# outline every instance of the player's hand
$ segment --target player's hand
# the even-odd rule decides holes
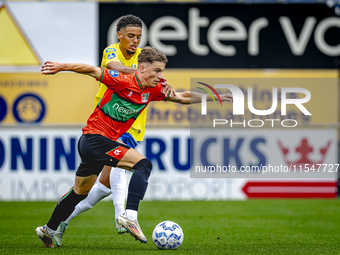
[[[176,92],[168,82],[165,78],[164,78],[160,80],[160,83],[163,87],[163,93],[167,96],[168,96],[170,92],[170,97],[176,96]]]
[[[45,62],[41,69],[41,73],[47,75],[55,74],[62,70],[62,64],[58,62],[54,62],[49,61]]]
[[[232,94],[228,93],[220,95],[221,101],[224,101],[233,102],[233,98]]]

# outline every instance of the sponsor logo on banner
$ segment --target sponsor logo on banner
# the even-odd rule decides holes
[[[288,166],[302,167],[306,166],[315,171],[316,171],[318,166],[323,164],[328,150],[329,150],[331,144],[331,140],[330,140],[323,146],[319,148],[315,148],[315,147],[309,145],[308,140],[308,138],[303,138],[300,143],[299,145],[292,147],[291,143],[289,147],[284,146],[281,141],[282,140],[278,140],[278,144],[282,152],[285,161]],[[317,151],[319,154],[319,160],[315,160],[311,159],[309,155],[314,151]],[[289,157],[289,153],[293,154],[299,154],[299,158],[295,161],[291,161],[287,158]],[[290,170],[294,172],[294,168]]]
[[[93,97],[98,91],[98,82],[93,79],[86,79],[87,77],[80,76],[74,73],[62,74],[53,77],[42,75],[38,73],[11,73],[0,73],[0,124],[34,124],[38,123],[55,125],[66,124],[84,125],[89,116],[93,111],[93,104],[84,104],[83,102],[93,101]],[[84,92],[81,97],[74,96],[80,91]],[[86,91],[83,91],[84,85],[88,85]]]
[[[24,123],[37,123],[42,121],[45,115],[46,109],[45,104],[41,97],[35,94],[24,94],[18,97],[15,101],[13,105],[13,115],[17,121],[17,122]]]
[[[162,3],[163,4],[140,4],[134,11],[134,15],[142,17],[147,11],[148,17],[144,21],[140,47],[147,45],[153,46],[165,53],[169,60],[167,67],[176,68],[336,68],[340,66],[340,62],[333,59],[340,56],[339,38],[333,36],[331,31],[339,28],[340,17],[334,17],[334,10],[325,5],[311,4],[290,5],[280,6],[276,4],[247,5],[229,4],[227,10],[213,3],[200,4],[192,3],[181,6],[181,12],[178,12],[179,5]],[[131,5],[120,3],[100,3],[99,7],[100,15],[100,23],[103,28],[100,32],[99,51],[108,45],[117,42],[116,25],[120,16],[115,10],[119,9],[121,14],[131,12]],[[254,15],[244,15],[244,13],[251,13]]]
[[[248,166],[260,164],[269,165],[285,165],[284,158],[276,139],[285,135],[283,131],[271,131],[242,132],[232,130],[222,141],[216,140],[214,143],[213,136],[202,140],[198,138],[191,139],[189,130],[158,129],[147,129],[144,141],[137,148],[153,163],[153,172],[150,177],[148,190],[144,199],[151,200],[189,200],[242,199],[260,192],[263,197],[265,192],[278,194],[280,190],[274,192],[272,186],[261,191],[259,187],[242,190],[248,181],[246,175],[236,179],[222,178],[213,178],[213,174],[206,178],[190,178],[190,166],[196,162],[195,154],[192,150],[200,152],[199,160],[211,162],[210,147],[218,147],[223,149],[223,160],[239,169],[243,166]],[[77,141],[81,134],[81,129],[48,129],[36,128],[12,130],[4,127],[0,134],[0,200],[56,200],[72,187],[75,172],[81,160],[77,152]],[[305,130],[294,131],[292,139],[282,140],[285,147],[289,147],[289,156],[295,157],[297,162],[299,154],[293,152],[299,145],[293,141],[300,141],[305,136],[309,146],[317,152],[317,156],[308,155],[308,159],[313,162],[318,162],[319,151],[325,148],[328,141],[337,141],[336,130],[319,130],[315,131]],[[319,187],[317,193],[323,192],[333,196],[335,192],[335,186],[312,184],[303,188],[305,193],[313,193],[313,187]],[[337,162],[337,147],[332,143],[327,150],[326,156],[323,162],[328,164]],[[333,177],[326,179],[314,179],[301,180],[300,182],[316,183],[337,182],[337,172],[333,171]],[[117,159],[126,152],[128,148],[120,147],[114,149],[109,155]],[[262,182],[276,182],[269,178],[264,181],[265,175],[256,172],[253,177]],[[283,173],[290,178],[294,177],[295,173]],[[286,192],[288,188],[276,185]],[[121,150],[120,154],[116,155],[117,150]]]

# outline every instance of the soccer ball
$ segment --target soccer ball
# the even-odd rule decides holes
[[[182,230],[180,226],[176,223],[171,221],[163,221],[157,225],[153,231],[152,235],[152,239],[157,248],[162,249],[177,249],[183,242],[184,235]]]

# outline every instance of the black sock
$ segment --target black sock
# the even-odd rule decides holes
[[[142,200],[146,191],[148,183],[148,179],[150,175],[152,169],[152,165],[150,161],[145,158],[140,161],[132,168],[134,171],[130,180],[128,191],[128,196],[127,200],[126,209],[134,210],[138,211],[139,204],[140,200]]]
[[[76,205],[81,201],[87,197],[87,195],[77,195],[73,190],[73,186],[70,191],[63,196],[59,201],[53,212],[51,217],[48,223],[47,224],[48,227],[53,230],[57,230],[58,227],[61,222],[61,221],[65,221],[71,214],[74,210]]]

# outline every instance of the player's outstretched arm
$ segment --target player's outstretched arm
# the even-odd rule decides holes
[[[127,74],[133,73],[138,69],[127,66],[123,66],[120,62],[112,61],[113,62],[109,62],[106,66],[107,69],[110,69],[115,70],[122,73]]]
[[[172,97],[168,100],[170,101],[183,104],[188,104],[201,103],[201,100],[202,94],[197,92],[196,92],[187,91],[179,93],[177,92],[175,96]],[[227,94],[221,94],[220,97],[221,101],[225,101],[232,102],[233,98],[233,96],[229,93],[225,93]],[[207,101],[212,101],[214,100],[210,97],[207,97]],[[218,99],[216,95],[214,95],[214,99],[217,100],[219,100]]]
[[[86,64],[78,63],[63,63],[47,61],[48,62],[45,62],[41,69],[41,73],[47,75],[55,74],[62,71],[69,71],[76,72],[76,73],[89,75],[97,79],[101,77],[102,72],[101,68]]]

